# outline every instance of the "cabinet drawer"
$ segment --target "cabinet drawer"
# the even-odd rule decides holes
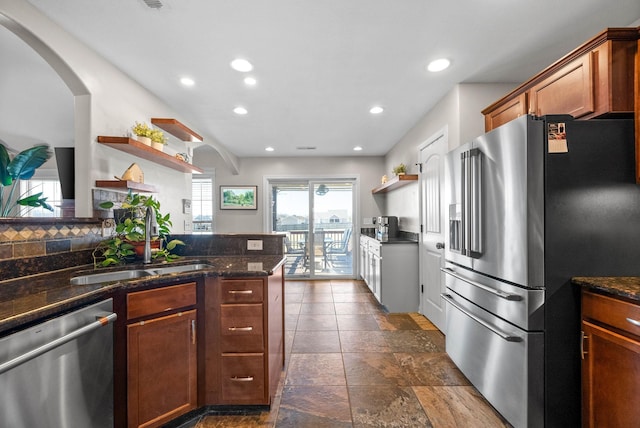
[[[168,311],[175,309],[196,305],[196,282],[188,283],[142,291],[129,293],[127,296],[127,319],[131,319]]]
[[[378,242],[373,242],[375,243],[370,243],[368,249],[370,253],[375,255],[379,257],[381,256],[381,248],[382,244]]]
[[[263,352],[264,348],[263,317],[263,304],[223,304],[221,307],[221,352]]]
[[[223,354],[222,359],[221,376],[222,380],[221,384],[222,396],[223,403],[236,404],[267,404],[265,388],[264,354]]]
[[[582,292],[582,312],[583,318],[598,321],[640,337],[640,306],[610,297],[588,292]]]
[[[240,303],[263,302],[263,279],[247,279],[245,280],[222,280],[220,285],[221,287],[221,301],[224,303]]]

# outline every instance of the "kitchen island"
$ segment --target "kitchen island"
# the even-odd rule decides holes
[[[34,274],[0,281],[0,336],[8,337],[15,333],[100,301],[111,300],[117,319],[113,325],[113,426],[159,426],[189,418],[195,418],[216,408],[233,405],[269,406],[276,392],[284,363],[284,285],[282,236],[274,234],[254,235],[226,235],[227,240],[204,237],[185,238],[189,245],[178,261],[169,263],[133,264],[112,268],[95,269],[91,264]],[[263,239],[264,250],[247,254],[247,239]],[[144,274],[127,276],[132,279],[115,279],[124,269],[127,273],[140,272]],[[105,272],[112,276],[103,279]]]

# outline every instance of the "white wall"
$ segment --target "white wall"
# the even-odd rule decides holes
[[[76,201],[76,215],[80,217],[92,216],[91,191],[97,179],[111,179],[122,174],[132,162],[137,162],[144,172],[145,182],[163,190],[156,195],[162,206],[162,211],[170,213],[174,224],[173,231],[181,234],[186,217],[181,211],[181,199],[191,197],[191,176],[96,143],[97,135],[125,136],[135,121],[150,121],[150,117],[172,117],[181,120],[180,116],[152,93],[120,71],[115,64],[111,64],[45,16],[25,0],[0,0],[0,23],[13,31],[38,51],[60,75],[75,95]],[[218,144],[214,138],[202,135],[209,143],[221,152],[231,169],[237,160]],[[172,138],[168,150],[172,154],[185,151],[185,143]]]
[[[239,174],[233,174],[225,167],[224,162],[218,153],[208,148],[199,148],[194,151],[194,164],[204,169],[215,169],[215,208],[214,213],[216,233],[250,232],[265,232],[263,225],[265,210],[263,199],[265,190],[263,184],[264,177],[296,177],[359,176],[359,203],[358,219],[382,215],[383,208],[373,196],[370,191],[379,184],[384,168],[384,157],[378,157],[276,157],[242,158],[239,165]],[[219,210],[219,185],[258,185],[258,210],[252,211]],[[355,227],[361,227],[358,222]]]
[[[419,167],[415,165],[419,160],[419,146],[437,132],[446,126],[448,127],[449,149],[453,149],[462,143],[484,133],[484,118],[480,111],[510,91],[518,84],[458,84],[449,92],[413,127],[406,134],[389,152],[385,158],[385,170],[390,172],[394,166],[403,163],[407,166],[407,173],[418,173]],[[386,205],[384,214],[398,216],[401,230],[419,233],[419,186],[416,182],[386,194]]]

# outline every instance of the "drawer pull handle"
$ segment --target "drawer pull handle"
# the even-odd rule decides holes
[[[252,376],[248,376],[242,377],[234,376],[230,378],[232,381],[239,382],[250,382],[254,380],[254,377]]]
[[[231,294],[252,294],[253,292],[253,290],[229,290],[228,293]]]
[[[252,331],[253,329],[253,327],[252,326],[249,326],[245,327],[228,327],[228,330],[231,331]]]
[[[630,318],[626,318],[627,321],[635,326],[640,327],[640,321],[635,320]]]

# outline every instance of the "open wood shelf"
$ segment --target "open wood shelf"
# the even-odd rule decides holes
[[[371,190],[373,194],[386,193],[390,191],[411,183],[418,180],[418,174],[405,174],[396,176],[390,179],[385,183]]]
[[[151,123],[169,133],[177,138],[182,141],[193,142],[202,142],[204,138],[177,120],[169,118],[151,118]]]
[[[97,142],[113,148],[159,164],[185,173],[202,173],[203,170],[193,165],[175,158],[175,157],[155,149],[131,138],[125,137],[97,136]]]
[[[157,193],[155,186],[147,184],[126,180],[96,180],[96,187],[101,188],[107,188],[123,190],[131,190],[139,192],[148,193]]]

